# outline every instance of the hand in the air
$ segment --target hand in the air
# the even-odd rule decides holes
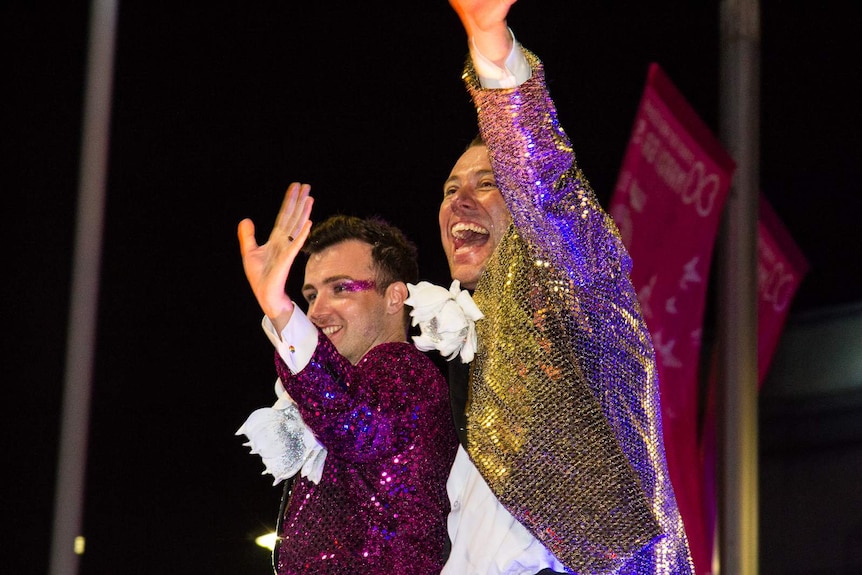
[[[310,185],[293,182],[288,188],[272,231],[266,243],[258,245],[254,236],[255,228],[253,221],[247,218],[241,221],[238,226],[238,235],[243,264],[247,279],[262,310],[279,331],[285,326],[293,311],[293,304],[285,289],[291,266],[299,253],[309,233],[311,227],[310,214],[314,199],[309,195]]]

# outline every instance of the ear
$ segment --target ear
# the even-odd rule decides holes
[[[385,295],[387,306],[387,312],[391,314],[397,314],[402,312],[404,307],[404,302],[409,296],[409,292],[405,283],[400,281],[396,281],[387,286]]]

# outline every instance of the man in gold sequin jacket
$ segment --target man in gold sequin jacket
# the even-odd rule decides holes
[[[476,107],[481,135],[459,158],[446,182],[439,214],[441,238],[453,278],[470,291],[484,318],[476,322],[479,349],[469,366],[451,365],[450,385],[462,442],[449,479],[451,553],[443,574],[627,573],[640,575],[694,573],[686,539],[667,469],[662,435],[657,374],[653,346],[628,275],[631,262],[613,222],[599,203],[577,164],[569,139],[559,124],[538,57],[519,46],[505,20],[512,0],[450,0],[469,36],[470,54],[463,77]]]

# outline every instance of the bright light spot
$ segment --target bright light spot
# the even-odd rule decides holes
[[[76,555],[83,555],[85,550],[85,538],[82,536],[76,536],[74,540],[74,551]]]
[[[256,544],[260,546],[268,549],[271,551],[273,550],[277,539],[277,535],[275,532],[271,532],[264,535],[260,536],[255,539]]]

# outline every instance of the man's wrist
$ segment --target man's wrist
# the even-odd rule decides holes
[[[513,37],[504,21],[501,28],[493,30],[478,31],[474,31],[470,39],[472,46],[486,58],[500,68],[505,66],[505,62],[512,49],[513,43]]]
[[[471,57],[480,82],[483,88],[493,89],[506,88],[513,88],[528,80],[532,74],[531,68],[519,46],[513,32],[509,29],[507,33],[511,41],[508,52],[502,63],[496,63],[480,50],[475,42],[471,38]]]
[[[292,301],[288,300],[288,302],[282,306],[281,311],[267,313],[266,315],[272,324],[276,329],[279,334],[282,331],[289,321],[294,311],[294,305]]]

